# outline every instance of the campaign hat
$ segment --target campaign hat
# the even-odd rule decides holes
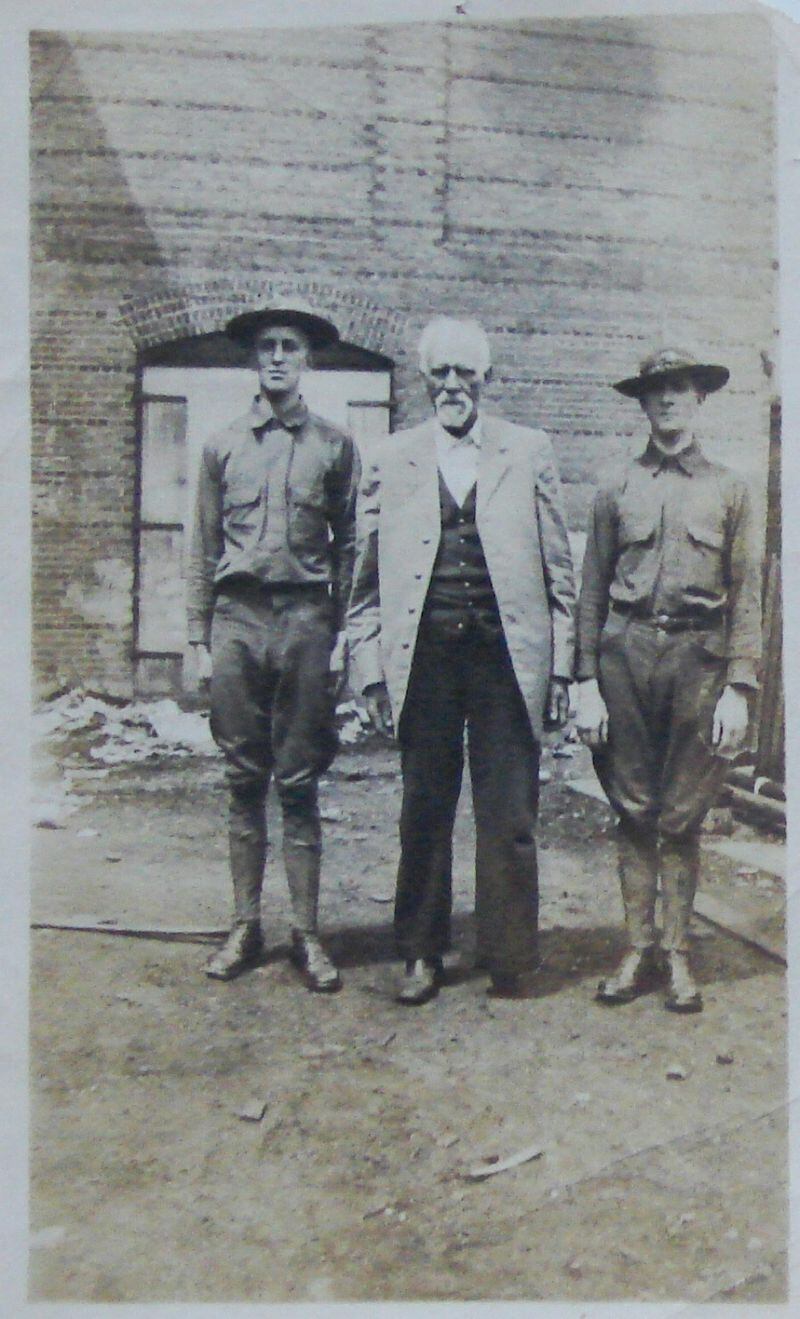
[[[279,324],[292,326],[301,330],[306,335],[313,350],[324,348],[338,341],[339,333],[333,322],[313,310],[310,305],[297,298],[274,299],[268,306],[237,314],[227,324],[225,328],[228,336],[243,347],[251,347],[256,330],[264,326]]]
[[[691,354],[685,350],[673,348],[663,348],[651,354],[640,363],[638,374],[614,383],[613,388],[628,397],[641,399],[649,391],[670,378],[690,376],[697,389],[706,394],[714,392],[727,384],[730,372],[725,366],[700,362]]]

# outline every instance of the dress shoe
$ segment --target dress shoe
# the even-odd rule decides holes
[[[681,952],[671,951],[666,954],[668,973],[668,986],[664,1004],[668,1010],[679,1013],[696,1013],[702,1011],[702,998],[690,971],[687,954]]]
[[[533,971],[523,973],[495,973],[491,975],[490,982],[487,992],[489,996],[498,998],[523,999],[534,997],[536,992],[536,979]]]
[[[437,994],[443,976],[443,965],[440,958],[407,960],[402,985],[396,997],[396,1001],[402,1004],[416,1006],[424,1004]]]
[[[632,1001],[651,986],[656,978],[658,970],[654,947],[649,947],[642,949],[633,949],[626,954],[616,974],[600,982],[595,997],[599,1002],[611,1005],[624,1004]]]
[[[259,962],[264,951],[261,927],[258,921],[253,922],[237,921],[233,926],[223,946],[213,954],[206,964],[205,972],[208,977],[223,980],[232,979]]]
[[[326,953],[316,935],[292,930],[292,947],[289,958],[301,973],[307,988],[316,993],[335,993],[341,989],[342,981],[335,966]]]

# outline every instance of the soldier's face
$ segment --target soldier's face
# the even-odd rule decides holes
[[[295,327],[277,325],[263,326],[256,333],[254,340],[256,364],[262,389],[268,395],[286,395],[298,391],[301,374],[308,367],[310,356],[310,344],[304,333]]]
[[[697,389],[690,376],[677,376],[664,381],[648,390],[641,401],[641,405],[650,423],[653,434],[658,439],[668,442],[691,432],[704,397]]]
[[[471,424],[477,414],[478,403],[482,387],[488,376],[482,365],[479,351],[468,335],[462,336],[454,332],[441,334],[430,347],[423,373],[430,398],[437,416],[443,427],[449,430],[460,430]]]

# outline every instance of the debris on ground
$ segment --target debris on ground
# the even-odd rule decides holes
[[[88,757],[105,766],[128,764],[161,756],[217,755],[218,751],[211,735],[207,714],[182,709],[175,700],[168,698],[153,701],[113,702],[76,688],[41,706],[33,715],[34,738],[38,741],[55,737],[63,738],[78,734],[89,738]],[[339,740],[349,746],[365,737],[369,724],[366,714],[351,700],[338,705],[336,718]],[[51,810],[49,818],[59,821],[62,815]],[[48,827],[61,827],[57,821]]]
[[[442,1149],[446,1149],[450,1148],[458,1142],[460,1138],[457,1134],[449,1134],[441,1137],[436,1142],[438,1147]]]
[[[174,700],[166,698],[150,702],[137,701],[118,704],[75,689],[40,707],[32,716],[35,740],[79,734],[89,735],[88,757],[105,765],[132,763],[158,756],[216,755],[216,748],[211,735],[207,717],[199,712],[182,710]]]
[[[685,1080],[687,1076],[687,1070],[679,1063],[672,1063],[667,1067],[666,1074],[667,1079],[678,1080]]]
[[[268,1101],[260,1099],[252,1099],[236,1111],[236,1115],[240,1120],[250,1122],[257,1123],[261,1122],[268,1108]]]
[[[333,1045],[319,1045],[317,1046],[302,1046],[296,1051],[299,1057],[309,1061],[320,1061],[334,1057],[338,1057],[349,1051],[345,1047]]]
[[[469,1180],[482,1180],[530,1161],[540,1158],[544,1152],[541,1146],[536,1145],[527,1147],[503,1159],[497,1157],[491,1158],[482,1163],[475,1165],[462,1175]]]
[[[725,1052],[727,1053],[718,1053],[716,1057],[716,1063],[720,1065],[729,1065],[734,1063],[734,1054]]]

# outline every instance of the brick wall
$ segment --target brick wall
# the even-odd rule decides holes
[[[425,410],[414,367],[414,339],[428,315],[438,310],[479,316],[491,335],[496,365],[490,400],[511,418],[545,425],[556,443],[574,529],[580,529],[597,475],[642,433],[636,407],[607,388],[656,342],[675,341],[731,365],[732,385],[705,405],[708,449],[750,472],[763,510],[770,401],[777,385],[764,371],[774,353],[772,49],[768,24],[757,15],[719,17],[347,28],[335,30],[140,35],[39,33],[32,37],[32,373],[34,496],[34,656],[41,691],[77,682],[123,694],[131,690],[133,554],[136,466],[135,386],[137,350],[146,344],[219,327],[235,308],[258,302],[268,286],[305,289],[345,324],[347,336],[395,358],[396,425],[417,420]]]

